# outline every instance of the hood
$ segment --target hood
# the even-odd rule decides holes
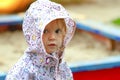
[[[65,20],[66,25],[67,29],[67,31],[64,41],[64,46],[66,46],[68,44],[72,37],[75,31],[75,22],[70,18],[68,13],[64,8],[64,7],[57,3],[49,1],[50,0],[38,0],[34,2],[33,2],[28,9],[25,14],[25,16],[23,22],[23,30],[25,38],[28,44],[28,49],[25,51],[30,53],[33,52],[31,53],[36,53],[40,55],[41,56],[52,56],[48,54],[47,54],[44,47],[42,39],[43,32],[46,25],[52,21],[56,19],[61,19],[61,18]]]

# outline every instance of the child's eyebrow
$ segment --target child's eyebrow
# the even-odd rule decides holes
[[[61,28],[57,28],[56,30],[63,30]]]

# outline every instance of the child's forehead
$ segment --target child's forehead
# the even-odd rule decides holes
[[[65,19],[57,19],[52,21],[46,25],[45,29],[49,28],[53,28],[51,29],[56,28],[65,28],[66,26],[64,20]]]

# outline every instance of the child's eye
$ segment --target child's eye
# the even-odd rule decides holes
[[[44,33],[47,33],[48,31],[49,30],[44,30]]]
[[[56,33],[60,33],[61,31],[62,30],[58,29],[54,32]]]

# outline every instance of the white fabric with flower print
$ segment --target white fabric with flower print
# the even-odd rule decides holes
[[[24,54],[13,67],[8,73],[6,80],[73,80],[72,73],[70,69],[67,65],[65,61],[64,63],[63,60],[60,64],[59,61],[60,59],[61,61],[64,54],[64,52],[63,51],[61,59],[58,58],[53,55],[57,53],[52,53],[52,55],[46,53],[46,51],[45,51],[42,39],[43,32],[46,25],[50,22],[56,19],[62,18],[63,20],[64,18],[67,28],[67,32],[64,40],[64,44],[62,45],[66,46],[68,44],[72,37],[74,33],[76,27],[74,21],[70,18],[68,13],[64,8],[64,7],[59,4],[52,2],[48,0],[38,0],[34,2],[33,2],[27,11],[26,10],[25,17],[23,23],[23,30],[26,41],[28,43],[28,47],[24,53]]]

